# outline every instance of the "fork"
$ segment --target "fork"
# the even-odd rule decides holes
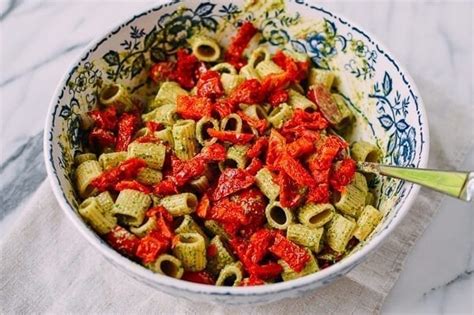
[[[365,173],[377,174],[396,178],[417,184],[451,196],[466,201],[471,201],[474,194],[474,172],[449,171],[441,170],[424,169],[403,167],[392,166],[369,162],[358,162],[357,167],[358,171]]]

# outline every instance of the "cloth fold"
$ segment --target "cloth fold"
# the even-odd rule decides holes
[[[250,314],[271,313],[275,314],[338,313],[379,313],[385,298],[398,278],[407,255],[416,240],[424,231],[440,204],[443,195],[423,189],[408,214],[396,229],[368,259],[345,276],[326,286],[297,299],[284,300],[270,305],[230,307],[191,302],[164,294],[125,275],[110,264],[85,240],[64,215],[53,195],[49,183],[44,182],[37,191],[0,243],[1,272],[0,297],[0,313],[125,313],[130,314],[147,313],[170,314]],[[468,149],[472,147],[473,137],[470,125],[474,120],[471,105],[447,106],[455,103],[435,93],[438,89],[428,82],[419,79],[430,121],[431,141],[430,168],[455,169],[462,161]]]

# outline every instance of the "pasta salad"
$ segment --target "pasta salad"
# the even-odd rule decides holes
[[[86,114],[92,122],[87,129],[86,149],[75,157],[75,173],[76,191],[82,201],[78,210],[83,219],[115,250],[155,272],[179,279],[218,286],[250,286],[286,281],[317,272],[342,259],[357,243],[362,242],[372,233],[383,216],[374,206],[374,194],[369,191],[365,176],[356,172],[356,161],[377,161],[381,154],[375,145],[362,141],[350,145],[336,133],[351,127],[354,117],[345,99],[335,88],[334,72],[313,68],[307,56],[291,51],[270,52],[263,45],[249,50],[249,44],[259,31],[252,23],[246,21],[238,29],[227,48],[223,49],[216,39],[203,35],[194,36],[187,47],[177,50],[176,58],[152,64],[149,71],[149,78],[157,89],[156,96],[146,105],[134,98],[125,86],[113,83],[100,90],[98,108]]]

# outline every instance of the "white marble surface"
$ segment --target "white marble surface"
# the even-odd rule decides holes
[[[125,18],[153,5],[150,1],[68,1],[0,0],[0,134],[1,140],[0,163],[0,237],[21,211],[20,205],[27,199],[45,177],[41,142],[43,123],[49,101],[56,85],[68,66],[88,42]],[[375,35],[384,42],[418,82],[428,81],[439,87],[440,91],[460,104],[473,104],[473,70],[474,6],[472,1],[323,1],[323,5],[344,15]],[[412,251],[397,283],[385,302],[384,313],[460,313],[473,314],[474,224],[474,205],[450,199],[445,199],[438,214]],[[474,169],[474,151],[472,147],[460,169]],[[421,96],[428,94],[430,90],[420,85]],[[472,125],[459,127],[472,132]]]

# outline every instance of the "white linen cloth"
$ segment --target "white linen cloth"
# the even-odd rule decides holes
[[[55,199],[48,182],[44,182],[23,210],[21,215],[0,242],[1,257],[0,313],[117,313],[132,314],[145,313],[168,314],[302,314],[317,313],[322,314],[379,313],[385,298],[398,278],[407,255],[416,240],[424,231],[439,206],[443,196],[423,189],[406,217],[380,248],[364,262],[342,278],[303,297],[285,300],[268,305],[245,307],[230,307],[191,302],[162,293],[130,278],[108,263],[75,229],[63,213]],[[456,169],[473,143],[473,109],[471,104],[459,105],[435,92],[443,89],[419,80],[430,122],[431,140],[430,168]]]

